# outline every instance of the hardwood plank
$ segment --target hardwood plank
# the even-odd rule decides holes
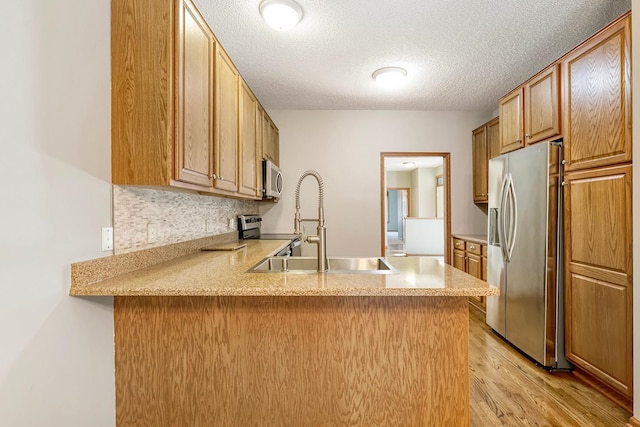
[[[470,372],[470,426],[477,427],[505,425],[510,426],[563,426],[624,427],[632,415],[570,373],[550,373],[538,366],[499,336],[485,323],[484,314],[475,308],[470,306],[470,345],[469,350]]]

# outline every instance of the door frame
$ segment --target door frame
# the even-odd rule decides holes
[[[444,255],[445,263],[451,264],[451,213],[450,156],[450,152],[380,152],[380,191],[379,195],[380,205],[380,225],[381,247],[381,256],[385,258],[386,224],[386,213],[385,209],[386,193],[386,182],[384,161],[386,157],[443,157],[443,163],[444,189],[445,192],[444,203],[444,220],[445,230]]]

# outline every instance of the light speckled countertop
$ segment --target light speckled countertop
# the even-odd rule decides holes
[[[290,242],[270,240],[248,241],[247,247],[233,252],[198,252],[93,283],[72,284],[70,295],[119,296],[471,296],[498,295],[498,289],[457,269],[429,257],[393,257],[386,259],[397,270],[397,274],[383,274],[379,275],[357,274],[247,273],[247,271],[265,257],[275,253]]]

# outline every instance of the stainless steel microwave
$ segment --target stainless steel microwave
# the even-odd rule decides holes
[[[268,160],[263,160],[263,198],[268,198],[279,199],[281,196],[283,188],[283,176],[281,170],[272,162]]]

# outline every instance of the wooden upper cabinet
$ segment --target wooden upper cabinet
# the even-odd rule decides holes
[[[567,171],[617,164],[631,161],[631,76],[630,53],[630,15],[613,23],[567,55],[562,61],[566,112],[564,120],[565,154]]]
[[[560,64],[554,64],[533,78],[524,85],[524,118],[525,140],[526,144],[531,144],[548,139],[560,134]]]
[[[487,144],[489,159],[495,158],[500,155],[500,120],[498,116],[486,124],[487,130]]]
[[[257,100],[242,78],[240,82],[239,108],[240,134],[239,133],[240,143],[239,182],[239,192],[246,195],[256,197],[260,196],[258,189],[259,182],[258,178],[259,166],[259,156],[257,147],[258,136],[259,134],[261,139],[261,126],[258,131],[258,115]]]
[[[211,187],[213,134],[213,73],[215,40],[209,28],[190,1],[185,0],[179,9],[176,54],[178,95],[177,99],[176,176],[177,180],[207,187]]]
[[[483,125],[472,132],[472,166],[473,188],[473,199],[474,203],[488,203],[488,162],[487,139],[487,125]]]
[[[215,105],[214,172],[214,188],[234,192],[238,192],[238,149],[239,145],[238,120],[239,74],[227,54],[221,46],[217,43],[215,59],[216,83]]]
[[[112,184],[188,189],[230,197],[261,198],[261,166],[257,162],[261,159],[263,147],[263,118],[258,112],[259,103],[245,83],[244,94],[251,99],[240,107],[241,86],[239,73],[204,19],[191,0],[111,0],[111,100]],[[278,134],[275,125],[268,125],[271,144]],[[248,118],[240,124],[241,108],[245,109]],[[242,149],[246,161],[241,178]],[[255,156],[256,164],[250,167],[247,159]],[[277,146],[272,156],[278,157]],[[240,191],[240,178],[245,188]],[[275,137],[270,130],[275,129]]]
[[[506,153],[524,147],[523,134],[523,88],[520,87],[501,99],[499,108],[500,114],[500,132],[501,138],[500,153]]]
[[[279,132],[277,128],[265,111],[263,114],[263,122],[262,157],[272,162],[277,165],[279,164]]]

